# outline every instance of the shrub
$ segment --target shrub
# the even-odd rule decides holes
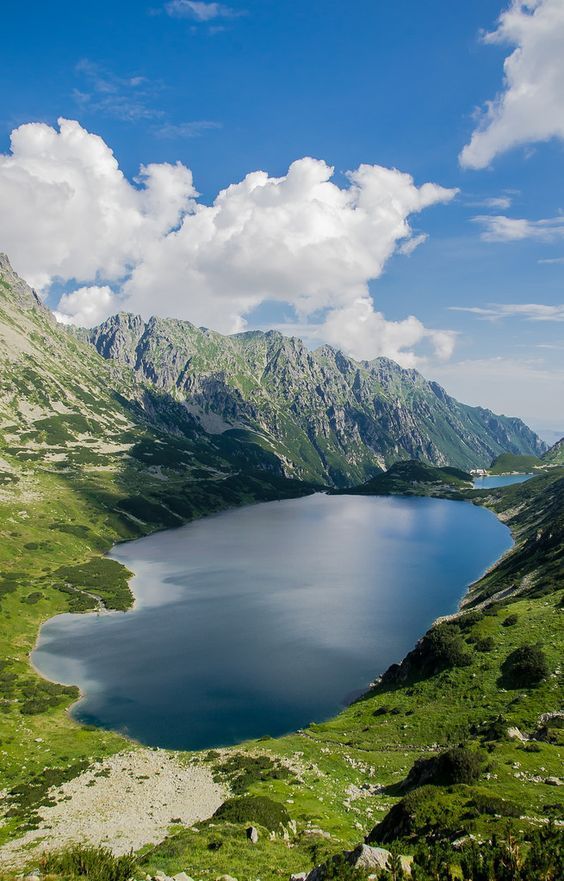
[[[476,814],[485,814],[490,816],[513,817],[518,817],[522,814],[519,806],[512,802],[491,794],[478,793],[469,801],[469,806],[475,810]]]
[[[450,749],[436,756],[418,759],[410,770],[405,782],[406,787],[412,788],[424,784],[444,785],[467,784],[474,782],[479,778],[483,765],[483,758],[479,753],[464,746],[458,746]]]
[[[438,838],[448,836],[459,828],[453,807],[437,796],[437,789],[432,786],[424,786],[406,795],[402,800],[395,804],[381,822],[367,836],[368,843],[389,843],[399,839],[419,838],[423,836],[430,838]]]
[[[253,756],[236,753],[216,768],[216,779],[221,780],[221,775],[225,775],[228,779],[231,790],[236,794],[240,795],[247,791],[251,784],[272,779],[291,779],[294,775],[284,765],[265,756]]]
[[[472,659],[466,650],[466,646],[458,626],[453,622],[446,622],[433,627],[425,634],[417,645],[406,657],[400,665],[393,665],[383,674],[382,683],[384,687],[401,683],[412,680],[424,679],[446,670],[469,665]]]
[[[54,873],[63,875],[70,878],[86,878],[92,881],[127,881],[131,878],[135,865],[135,860],[132,854],[117,857],[107,848],[76,845],[62,851],[44,855],[41,861],[40,866],[42,873]]]
[[[482,638],[477,638],[474,644],[475,650],[482,653],[486,653],[492,651],[495,647],[495,643],[494,639],[490,636]]]
[[[350,864],[344,855],[339,855],[334,857],[327,863],[323,865],[322,870],[320,874],[322,881],[365,881],[368,877],[368,870],[355,867]]]
[[[215,819],[235,824],[244,823],[261,825],[270,831],[278,831],[290,822],[290,817],[284,805],[264,796],[245,796],[237,798],[229,799],[220,806],[213,815]]]
[[[498,741],[506,739],[508,726],[507,720],[500,714],[498,717],[487,721],[477,728],[477,733],[486,741]]]
[[[502,626],[506,627],[510,627],[516,625],[520,617],[516,614],[511,614],[502,621]]]
[[[501,667],[501,681],[504,686],[509,688],[532,687],[536,686],[549,675],[549,666],[545,654],[539,646],[525,644],[515,650],[506,658]]]

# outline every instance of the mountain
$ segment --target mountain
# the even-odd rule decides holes
[[[564,438],[562,438],[549,449],[542,457],[545,463],[560,465],[564,464]]]
[[[0,255],[0,502],[3,487],[19,485],[22,498],[64,491],[85,499],[112,519],[113,528],[126,537],[157,527],[177,525],[193,517],[245,501],[305,492],[284,477],[279,459],[261,446],[233,437],[208,434],[180,403],[163,391],[145,383],[128,368],[102,359],[90,345],[79,341],[58,324],[34,292],[13,271],[5,255]]]
[[[542,454],[547,446],[520,420],[496,415],[488,410],[459,403],[435,382],[429,382],[415,370],[405,370],[387,358],[358,362],[325,345],[311,353],[300,339],[286,337],[275,331],[255,331],[228,336],[178,320],[151,317],[147,323],[141,317],[121,313],[93,329],[78,331],[79,337],[92,343],[102,356],[134,369],[136,374],[180,401],[208,432],[253,440],[278,456],[287,475],[341,486],[362,482],[397,460],[418,458],[438,466],[450,465],[465,469],[487,465],[501,452],[534,455]]]

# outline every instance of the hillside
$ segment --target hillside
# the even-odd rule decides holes
[[[555,464],[559,465],[564,464],[564,438],[553,445],[543,456],[543,462],[550,464]]]
[[[232,437],[252,437],[281,459],[286,475],[341,486],[362,482],[399,459],[421,459],[438,466],[450,465],[465,469],[487,465],[501,452],[535,455],[543,453],[545,444],[519,420],[498,416],[485,409],[468,407],[452,398],[437,383],[427,381],[416,370],[405,370],[385,357],[359,363],[326,345],[311,353],[300,340],[274,332],[250,332],[227,337],[184,321],[154,318],[145,323],[138,315],[118,314],[91,331],[78,331],[80,338],[89,340],[104,357],[133,368],[138,375],[183,403],[205,429]]]
[[[536,456],[526,455],[517,455],[509,453],[502,453],[494,459],[487,471],[491,474],[496,475],[516,473],[530,473],[537,469],[542,468],[544,460]]]
[[[343,494],[370,495],[420,495],[454,498],[464,497],[464,493],[472,489],[472,476],[462,470],[446,466],[442,468],[438,468],[417,460],[410,460],[393,464],[386,472],[377,475],[361,485],[337,491]]]

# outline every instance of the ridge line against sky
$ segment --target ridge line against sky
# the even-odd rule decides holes
[[[41,35],[42,6],[31,0],[32,25],[15,8],[8,11],[16,89],[6,95],[4,132],[12,136],[0,157],[0,249],[8,253],[16,270],[37,287],[65,322],[93,324],[119,309],[179,317],[226,332],[268,326],[302,335],[311,346],[326,341],[361,359],[384,354],[440,380],[455,396],[524,418],[538,428],[564,429],[564,389],[562,155],[564,124],[564,0],[515,0],[507,5],[481,0],[456,18],[446,0],[432,0],[425,11],[407,0],[385,11],[364,0],[350,4],[352,21],[314,0],[308,7],[290,1],[282,13],[275,3],[174,0],[145,7],[125,1],[118,11],[102,0],[95,26],[67,0],[58,4],[49,25],[54,45],[31,57],[28,43]],[[122,39],[107,45],[109,23],[120,27]],[[50,88],[42,93],[42,70]],[[408,11],[412,28],[403,26]]]

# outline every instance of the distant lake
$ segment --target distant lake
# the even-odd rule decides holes
[[[476,478],[474,481],[474,487],[477,489],[484,489],[500,487],[522,483],[537,475],[533,474],[511,474],[509,475],[501,475]]]
[[[192,749],[231,744],[263,735],[278,735],[330,717],[369,685],[390,663],[400,660],[437,616],[454,611],[467,586],[512,545],[509,531],[491,512],[470,503],[421,498],[315,495],[306,498],[259,504],[211,516],[179,528],[116,546],[111,555],[135,573],[132,584],[137,603],[131,612],[57,616],[44,625],[32,660],[45,676],[67,684],[79,684],[86,695],[72,711],[77,720],[120,731],[152,746]]]

